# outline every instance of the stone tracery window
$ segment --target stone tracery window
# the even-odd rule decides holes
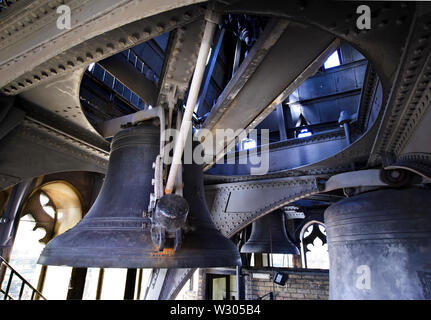
[[[17,232],[10,259],[11,265],[48,299],[65,299],[68,291],[69,281],[72,268],[61,266],[42,266],[37,263],[38,258],[46,243],[56,236],[68,230],[78,223],[82,217],[82,208],[80,194],[72,185],[65,181],[58,180],[46,183],[36,190],[30,195],[22,212]],[[12,290],[19,291],[19,286],[12,285]],[[28,298],[28,294],[24,294],[23,299]],[[18,292],[12,292],[16,297]],[[2,285],[7,284],[4,280]]]
[[[324,224],[320,222],[316,221],[311,221],[304,226],[301,232],[301,248],[302,264],[304,268],[317,269],[329,269],[329,259],[327,243],[326,232],[326,228]]]

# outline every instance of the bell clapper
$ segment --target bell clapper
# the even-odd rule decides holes
[[[165,239],[166,241],[165,234],[166,230],[162,227],[158,226],[155,226],[151,228],[151,238],[153,242],[157,247],[158,251],[163,251],[165,246]]]
[[[151,226],[152,241],[157,247],[159,251],[163,251],[164,247],[172,248],[176,251],[181,248],[183,230],[186,225],[186,221],[189,210],[189,206],[186,200],[182,196],[175,194],[170,194],[162,196],[157,202],[155,210],[151,218],[152,228]]]

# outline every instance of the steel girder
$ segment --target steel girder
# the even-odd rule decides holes
[[[311,163],[315,163],[333,156],[348,146],[343,130],[332,130],[334,131],[321,134],[317,134],[307,138],[292,139],[271,144],[269,147],[268,158],[268,172],[264,175],[278,174],[303,167]],[[214,175],[219,176],[234,176],[238,179],[245,176],[250,176],[251,172],[251,168],[256,167],[251,161],[248,155],[248,150],[235,152],[235,164],[216,164],[206,172],[208,178]],[[260,147],[256,149],[258,157],[265,157],[264,152]],[[257,178],[254,175],[252,179]]]
[[[431,20],[430,5],[417,12],[417,16],[412,26],[402,61],[399,66],[398,76],[392,87],[392,93],[380,125],[379,131],[374,142],[370,163],[374,164],[381,160],[386,161],[391,158],[397,158],[409,153],[411,159],[423,160],[425,152],[429,161],[431,152],[429,122],[431,118],[430,102],[431,82],[431,44],[429,40],[431,36]]]
[[[47,125],[27,116],[22,111],[18,111],[22,114],[14,129],[9,132],[1,141],[0,148],[0,190],[4,189],[14,185],[26,179],[41,176],[50,173],[76,171],[88,171],[105,173],[107,169],[109,153],[103,149],[99,149],[88,143],[53,127]]]
[[[100,59],[189,23],[194,27],[191,33],[185,33],[186,29],[182,29],[182,36],[177,38],[177,42],[187,47],[183,55],[175,55],[179,60],[172,59],[169,71],[172,75],[187,71],[187,75],[175,83],[181,87],[183,94],[190,79],[196,58],[194,52],[199,41],[200,29],[195,27],[203,24],[202,20],[194,23],[196,19],[201,18],[203,13],[201,5],[178,9],[175,13],[169,12],[132,23],[87,41],[71,49],[78,58],[74,58],[67,63],[63,63],[61,57],[56,57],[46,62],[40,74],[36,72],[33,78],[22,86],[18,84],[16,93],[20,92],[15,103],[16,107],[25,112],[30,122],[34,120],[43,127],[52,129],[43,131],[43,135],[37,130],[31,134],[32,144],[24,143],[16,137],[2,141],[2,147],[8,148],[8,157],[4,156],[0,172],[3,182],[0,187],[5,187],[15,184],[33,174],[37,176],[61,171],[82,170],[105,172],[109,153],[109,144],[105,139],[88,121],[81,107],[80,100],[80,84],[85,68],[91,61]],[[2,121],[1,131],[9,132],[8,126],[16,126],[13,116],[15,112]],[[24,149],[24,154],[33,154],[31,167],[25,166],[20,154]],[[50,143],[57,147],[49,152],[45,150],[46,139],[57,142]],[[10,134],[16,136],[29,131],[23,127]],[[13,99],[2,101],[6,111],[7,105],[13,103]],[[60,55],[65,57],[72,53],[69,49]],[[158,89],[153,94],[154,103],[159,94]],[[75,142],[71,150],[68,145],[70,141]],[[119,39],[118,44],[112,44],[115,38]],[[185,65],[186,67],[175,69],[179,65]],[[57,139],[61,136],[69,137],[67,139]],[[23,165],[20,172],[18,165]],[[83,161],[80,166],[78,160]]]
[[[383,102],[389,101],[380,113],[375,125],[362,138],[335,156],[297,170],[260,177],[261,179],[309,174],[333,173],[339,170],[346,170],[352,159],[368,159],[373,143],[374,147],[370,164],[378,164],[382,152],[391,151],[402,153],[398,158],[429,160],[429,153],[423,151],[423,145],[412,145],[412,139],[429,135],[423,120],[428,113],[428,96],[429,70],[426,68],[429,54],[429,8],[425,5],[421,6],[414,17],[415,4],[407,3],[371,3],[376,28],[368,31],[355,30],[355,3],[323,3],[319,1],[310,1],[293,4],[285,1],[253,1],[237,1],[230,6],[228,12],[263,14],[290,19],[311,24],[353,44],[357,48],[372,62],[383,84]],[[10,56],[14,58],[1,65],[0,69],[1,79],[10,84],[2,89],[4,94],[16,94],[70,71],[79,69],[91,62],[101,59],[154,36],[157,32],[168,31],[177,26],[178,18],[182,21],[190,21],[193,16],[185,10],[183,15],[171,16],[162,22],[152,21],[148,30],[140,29],[137,37],[131,28],[114,29],[103,36],[103,28],[109,29],[118,26],[104,16],[105,12],[95,20],[87,23],[83,22],[80,29],[74,30],[74,40],[68,42],[73,32],[65,32],[61,35],[44,36],[44,40],[58,38],[58,42],[49,44],[45,42],[36,48],[23,47]],[[2,29],[5,39],[17,42],[6,44],[7,50],[16,49],[24,42],[25,37],[31,37],[29,22],[14,27],[15,20],[18,24],[34,19],[44,21],[38,25],[41,29],[54,21],[52,9],[50,18],[31,18],[31,14],[46,13],[40,5],[54,4],[54,1],[37,1],[33,1],[35,10],[20,11],[12,7],[5,11],[11,28],[7,31],[7,19],[2,19]],[[119,25],[124,24],[133,10],[129,8],[120,10],[120,5],[139,1],[116,1],[117,6],[114,16],[122,11]],[[61,132],[62,141],[59,145],[53,144],[53,148],[61,146],[68,140],[76,148],[82,141]],[[102,21],[101,28],[94,28],[94,33],[85,34],[86,29]],[[23,1],[27,9],[32,9],[30,1]],[[56,133],[48,135],[50,140],[59,132],[48,128]],[[174,3],[179,6],[187,4],[183,1]],[[102,2],[111,6],[112,1]],[[147,17],[142,23],[150,22]],[[101,35],[88,40],[96,34]],[[16,40],[11,36],[16,33]],[[37,137],[31,133],[29,137]]]
[[[207,185],[205,189],[206,193],[206,199],[213,221],[218,229],[227,237],[231,237],[247,225],[262,216],[289,203],[322,191],[322,189],[319,185],[319,178],[315,176],[305,176],[307,177],[284,178],[278,179],[238,182],[234,183],[211,185]]]
[[[399,56],[392,54],[402,47],[399,44],[403,42],[406,26],[411,20],[413,9],[412,5],[401,4],[390,7],[385,5],[376,7],[378,19],[383,19],[376,29],[369,32],[359,32],[352,27],[355,16],[351,14],[353,6],[352,4],[345,4],[334,6],[334,4],[325,5],[318,10],[319,6],[316,1],[308,3],[302,8],[278,1],[270,1],[263,7],[255,1],[247,3],[246,7],[240,0],[232,5],[223,9],[226,12],[238,12],[243,9],[246,12],[258,14],[265,14],[273,16],[284,17],[311,24],[334,34],[349,41],[355,45],[370,59],[370,53],[373,57],[372,45],[379,37],[385,40],[383,50],[387,53],[391,53],[390,56],[392,60]],[[344,152],[341,158],[347,159],[353,155],[360,153],[360,159],[366,154],[368,150],[364,148],[361,149],[356,146],[352,146]],[[17,92],[25,89],[27,85],[32,86],[32,79],[27,79],[31,81],[20,82],[22,86],[16,83]],[[388,75],[394,74],[388,69],[378,73],[384,75],[384,79],[383,83],[388,83]],[[397,30],[398,37],[394,40],[393,37],[383,37],[388,35],[388,30]],[[38,81],[44,77],[49,76],[51,72],[41,72],[42,77],[36,76],[35,80]],[[338,164],[334,164],[324,161],[322,165],[328,167],[341,166]],[[339,20],[341,23],[333,23],[333,19],[346,15],[347,18]],[[366,146],[370,144],[373,134],[369,134],[370,138],[365,141],[361,144]],[[76,64],[72,61],[68,61],[72,63],[66,63],[67,68],[73,69]],[[107,55],[112,54],[116,50],[108,50]],[[150,22],[150,19],[156,17],[152,17],[142,20]],[[377,71],[382,69],[377,63]],[[350,26],[348,30],[344,29],[346,26]],[[98,43],[94,38],[92,43]],[[404,16],[397,16],[402,12]],[[375,53],[374,60],[378,60]],[[105,57],[104,52],[100,58]],[[136,36],[130,37],[136,40]],[[386,69],[389,64],[385,63]],[[175,18],[168,21],[175,21]],[[189,13],[188,18],[192,18]],[[92,54],[88,55],[91,59]],[[127,31],[133,31],[126,28]],[[77,59],[78,62],[83,59]],[[199,7],[198,11],[203,8]],[[156,29],[161,30],[161,27]]]
[[[173,109],[178,99],[183,99],[188,89],[197,59],[200,45],[203,35],[205,24],[203,19],[197,21],[184,26],[177,29],[174,34],[169,45],[161,78],[162,79],[159,94],[157,101],[157,105],[167,105],[169,109]]]
[[[293,202],[319,193],[332,191],[345,188],[367,188],[384,187],[389,185],[382,174],[382,170],[376,169],[342,173],[332,176],[326,175],[297,177],[293,178],[282,178],[267,180],[259,180],[210,185],[205,186],[207,204],[216,227],[227,237],[231,237],[245,227],[266,214]],[[182,287],[196,269],[171,269],[167,270],[155,269],[151,277],[150,284],[147,290],[147,299],[174,299]],[[424,177],[415,183],[430,182],[430,177]]]
[[[415,3],[397,2],[386,3],[378,2],[368,2],[372,13],[372,28],[368,30],[359,30],[356,25],[357,16],[356,9],[361,3],[355,1],[339,2],[313,0],[300,2],[277,0],[269,0],[264,2],[257,0],[241,0],[239,1],[231,1],[232,4],[223,8],[224,12],[235,13],[244,13],[282,18],[314,26],[348,42],[362,53],[375,68],[383,84],[385,94],[389,91],[393,80],[396,73],[403,47],[408,36],[410,25],[414,17],[416,7]]]
[[[125,86],[135,93],[136,93],[139,98],[146,103],[151,105],[155,105],[157,97],[158,91],[156,84],[152,81],[146,78],[146,76],[130,63],[125,63],[125,58],[119,55],[115,55],[98,62],[102,67]]]
[[[65,72],[84,67],[90,63],[101,60],[114,54],[192,21],[198,16],[202,16],[204,9],[199,6],[179,8],[201,2],[200,0],[182,0],[178,1],[164,0],[141,1],[137,0],[108,0],[100,1],[78,0],[67,0],[63,1],[53,0],[24,0],[0,14],[0,85],[4,94],[16,94],[36,85],[48,78],[55,77]],[[59,16],[55,10],[61,4],[69,5],[71,11],[72,21],[70,30],[61,30],[57,28],[56,23]],[[174,10],[170,15],[169,10]]]
[[[302,172],[334,171],[348,169],[351,162],[366,162],[369,156],[377,134],[392,84],[397,74],[397,67],[406,42],[411,31],[411,23],[414,19],[415,13],[415,4],[396,3],[386,4],[378,3],[370,4],[375,15],[374,20],[376,27],[366,31],[361,31],[356,28],[356,17],[354,13],[357,6],[357,3],[344,3],[340,5],[333,3],[322,3],[318,1],[311,1],[301,5],[274,0],[264,3],[257,1],[233,1],[232,5],[224,8],[225,12],[235,13],[244,12],[251,14],[262,14],[278,18],[282,17],[309,24],[327,31],[348,42],[360,50],[371,63],[382,84],[380,93],[375,92],[374,97],[378,95],[382,107],[373,126],[368,127],[363,136],[350,146],[333,156],[313,164],[309,164],[297,169]],[[376,99],[366,99],[367,110],[372,110],[372,106]],[[268,174],[264,179],[274,175]],[[288,175],[292,172],[284,172]],[[284,173],[275,174],[279,176]]]
[[[258,1],[234,1],[225,10],[232,13],[245,12],[251,14],[264,14],[274,17],[284,17],[311,24],[328,31],[347,41],[358,49],[369,61],[382,82],[383,98],[383,106],[375,124],[359,142],[327,161],[323,161],[322,165],[328,167],[340,166],[340,161],[350,159],[358,154],[369,155],[369,165],[376,165],[407,154],[409,158],[419,161],[429,161],[431,151],[429,141],[429,130],[427,124],[431,116],[429,109],[430,71],[430,31],[431,7],[427,4],[405,3],[401,2],[381,3],[369,3],[372,14],[373,27],[369,30],[361,31],[355,28],[355,9],[359,3],[354,2],[336,3],[327,3],[319,6],[318,1],[309,1],[301,4],[272,0],[264,4]]]
[[[19,95],[20,100],[24,106],[22,107],[29,112],[33,112],[39,121],[48,123],[52,126],[56,127],[95,146],[109,151],[109,144],[105,141],[88,121],[81,107],[80,100],[80,83],[85,69],[79,69],[73,72],[67,73],[56,79],[42,84]],[[34,112],[35,105],[44,113]]]
[[[190,278],[193,274],[196,269],[194,268],[186,268],[182,269],[153,269],[147,289],[145,297],[145,300],[171,300],[175,298],[184,285]]]
[[[240,134],[235,131],[242,129],[246,131],[254,128],[262,121],[305,80],[316,72],[325,60],[341,43],[330,34],[319,30],[314,27],[309,27],[281,20],[274,19],[269,22],[264,31],[232,79],[226,87],[203,125],[204,130],[197,133],[200,140],[205,141],[210,135],[215,136],[217,130],[222,129],[234,130],[222,144],[215,144],[215,150],[205,150],[206,154],[212,156],[215,161],[221,158],[226,152],[225,148],[231,149],[235,144],[235,138]]]

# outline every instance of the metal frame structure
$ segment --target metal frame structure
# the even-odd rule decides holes
[[[304,81],[316,72],[325,58],[344,41],[358,49],[368,60],[356,125],[350,127],[351,143],[346,144],[343,130],[313,136],[305,139],[288,140],[272,145],[269,151],[276,165],[264,176],[251,176],[247,168],[235,168],[206,175],[207,203],[217,227],[227,236],[231,236],[264,214],[298,200],[338,190],[377,188],[394,185],[428,183],[431,176],[430,111],[431,70],[431,7],[424,3],[402,2],[374,2],[369,4],[373,13],[373,26],[369,31],[356,28],[356,2],[289,1],[273,0],[224,0],[212,2],[213,8],[218,14],[245,14],[267,17],[268,21],[262,37],[253,46],[201,125],[211,132],[219,128],[250,129],[255,127]],[[71,30],[56,29],[56,10],[61,1],[49,0],[21,0],[0,12],[0,101],[3,108],[0,112],[0,189],[11,187],[27,179],[57,172],[76,171],[106,172],[110,146],[106,139],[123,125],[158,116],[163,126],[171,126],[173,111],[186,96],[197,59],[204,26],[203,19],[208,6],[204,0],[159,1],[121,0],[92,1],[66,0],[61,2],[70,6],[74,18]],[[87,66],[166,32],[172,32],[159,86],[141,94],[149,102],[157,101],[155,108],[105,122],[100,128],[95,128],[87,119],[80,103],[80,84]],[[146,296],[161,299],[173,298],[194,270],[155,270]],[[223,157],[237,137],[233,135],[212,154],[214,162]],[[307,151],[318,156],[289,162],[286,155]],[[134,79],[126,79],[117,68],[117,74],[127,83]],[[301,48],[301,52],[291,49],[292,43]],[[214,67],[215,60],[208,63]]]
[[[38,299],[43,298],[41,299],[46,300],[46,298],[26,280],[13,268],[10,266],[4,258],[0,256],[0,266],[1,268],[5,267],[6,269],[10,270],[10,272],[8,280],[6,284],[6,290],[4,291],[0,287],[0,293],[3,294],[3,299],[6,300],[15,300],[9,293],[11,287],[12,281],[14,276],[16,276],[20,279],[21,283],[18,299],[17,300],[21,300],[26,286],[30,288],[32,292],[30,300]]]

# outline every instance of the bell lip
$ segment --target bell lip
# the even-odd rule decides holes
[[[37,263],[43,265],[69,266],[76,267],[115,268],[197,268],[220,267],[241,266],[241,257],[235,245],[227,238],[219,238],[215,237],[215,242],[221,245],[217,248],[213,248],[204,246],[196,247],[190,244],[194,243],[199,234],[195,233],[184,242],[184,246],[176,255],[171,253],[166,254],[160,253],[156,250],[150,239],[149,231],[144,232],[140,231],[123,230],[131,238],[139,239],[135,243],[140,245],[131,247],[109,247],[106,242],[101,241],[95,243],[104,244],[107,246],[100,246],[74,247],[63,242],[66,236],[77,232],[70,230],[52,240],[45,247],[40,255]],[[90,230],[81,230],[80,232],[90,232]],[[217,236],[221,236],[220,232],[215,232]],[[105,231],[102,234],[112,233],[109,231]],[[208,232],[213,231],[217,230],[208,230]]]
[[[300,252],[298,248],[292,244],[291,243],[288,248],[286,245],[281,243],[279,244],[273,244],[272,247],[268,246],[269,245],[262,246],[262,244],[247,243],[241,248],[240,253],[261,253],[282,254],[287,254],[300,255]]]
[[[116,259],[111,255],[110,257],[94,257],[94,255],[57,255],[53,256],[45,255],[42,253],[37,263],[42,265],[65,266],[83,268],[202,268],[229,267],[242,266],[240,255],[216,255],[216,257],[204,257],[200,256],[202,260],[197,263],[193,263],[193,256],[186,256],[180,257],[176,256],[157,258],[149,256],[138,257],[125,255],[120,258]]]

